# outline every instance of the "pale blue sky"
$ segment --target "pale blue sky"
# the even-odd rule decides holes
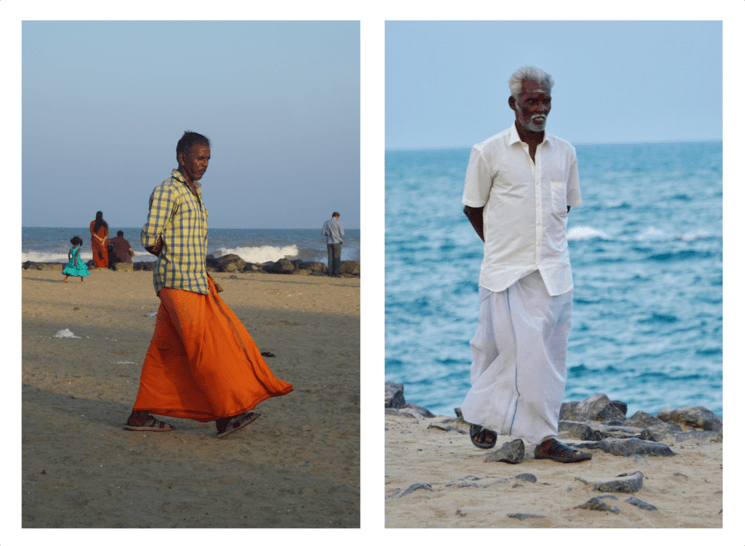
[[[536,65],[553,76],[555,83],[552,95],[553,103],[547,130],[574,143],[643,142],[722,139],[722,23],[718,21],[432,21],[424,22],[392,21],[386,22],[386,149],[409,148],[467,147],[507,128],[515,118],[507,103],[509,95],[507,80],[522,65]]]
[[[177,167],[175,147],[184,130],[200,132],[212,140],[212,162],[202,182],[205,203],[210,213],[210,228],[318,228],[338,209],[347,228],[360,227],[360,39],[358,22],[105,22],[24,21],[22,26],[23,142],[23,226],[61,227],[86,226],[100,209],[111,226],[139,226],[145,223],[149,193]]]

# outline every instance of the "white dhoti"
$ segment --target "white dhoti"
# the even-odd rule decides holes
[[[559,415],[566,382],[566,359],[568,336],[571,325],[573,290],[555,297],[549,296],[539,271],[535,271],[501,292],[492,292],[482,287],[478,288],[481,304],[478,329],[471,343],[473,358],[471,369],[471,387],[461,408],[465,421],[512,437],[521,438],[536,444],[548,438],[557,437]]]

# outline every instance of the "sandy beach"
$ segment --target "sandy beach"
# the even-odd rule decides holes
[[[722,444],[709,441],[687,440],[669,444],[675,456],[615,456],[599,450],[592,450],[593,460],[572,464],[533,459],[534,444],[525,443],[525,457],[520,464],[484,461],[492,450],[479,450],[471,444],[466,423],[450,417],[420,418],[386,414],[385,515],[387,528],[433,527],[454,528],[721,528],[723,521],[722,505],[723,491]],[[637,471],[643,474],[643,489],[633,493],[605,493],[592,490],[595,482],[611,480],[622,474],[632,474]],[[593,498],[610,494],[600,500],[619,511],[599,511],[576,508]],[[631,496],[657,509],[644,509],[627,502]],[[560,439],[568,444],[581,442],[560,432]],[[495,450],[514,438],[500,436]],[[422,485],[407,493],[414,484]]]
[[[26,270],[22,272],[22,524],[24,528],[201,527],[354,528],[360,525],[360,279],[243,273],[212,273],[224,290],[221,295],[246,326],[260,349],[277,356],[265,359],[276,376],[293,384],[294,393],[262,402],[256,409],[263,415],[253,425],[225,439],[216,439],[213,424],[164,417],[178,429],[171,433],[142,433],[122,430],[137,392],[141,366],[152,335],[159,302],[153,290],[151,272],[117,272],[94,269],[83,284],[72,277],[66,285],[60,272]],[[67,329],[78,338],[55,338],[55,333]]]

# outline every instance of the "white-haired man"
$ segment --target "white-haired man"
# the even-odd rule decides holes
[[[470,437],[475,446],[486,449],[496,446],[497,432],[536,443],[535,458],[569,462],[589,460],[591,455],[577,451],[557,440],[559,414],[566,381],[566,351],[572,311],[573,283],[566,236],[567,217],[570,207],[581,204],[576,154],[572,144],[545,132],[547,117],[551,109],[552,77],[536,67],[522,67],[509,80],[510,91],[509,106],[515,113],[515,122],[510,128],[474,146],[467,170],[463,198],[464,212],[484,244],[484,254],[479,281],[480,312],[478,329],[472,341],[471,387],[462,406],[463,418],[471,424]]]

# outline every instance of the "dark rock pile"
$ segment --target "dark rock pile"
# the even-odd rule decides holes
[[[584,441],[571,446],[581,450],[601,450],[617,456],[673,456],[673,452],[668,444],[690,440],[721,443],[723,439],[723,419],[702,406],[662,410],[655,416],[639,410],[627,419],[627,407],[625,403],[611,400],[604,394],[598,394],[585,400],[562,403],[558,425],[561,438],[572,438]],[[419,418],[431,418],[436,417],[429,410],[415,404],[407,403],[404,398],[404,385],[386,381],[385,390],[385,410],[387,414]],[[450,431],[464,424],[459,408],[455,408],[457,419],[450,419],[429,427]],[[493,456],[491,460],[514,461],[514,455],[508,456],[507,451],[520,451],[516,443],[504,452],[504,460]]]
[[[327,267],[323,262],[305,262],[301,260],[293,260],[281,259],[277,262],[255,263],[248,263],[235,254],[230,254],[216,258],[211,254],[206,257],[206,272],[248,272],[286,274],[313,276],[325,276]],[[112,266],[113,271],[152,271],[156,264],[153,260],[129,263],[117,263]],[[62,271],[65,263],[35,262],[28,261],[22,263],[22,269],[28,269]],[[360,261],[341,261],[341,277],[360,277]],[[95,269],[92,259],[86,263],[90,269]]]

